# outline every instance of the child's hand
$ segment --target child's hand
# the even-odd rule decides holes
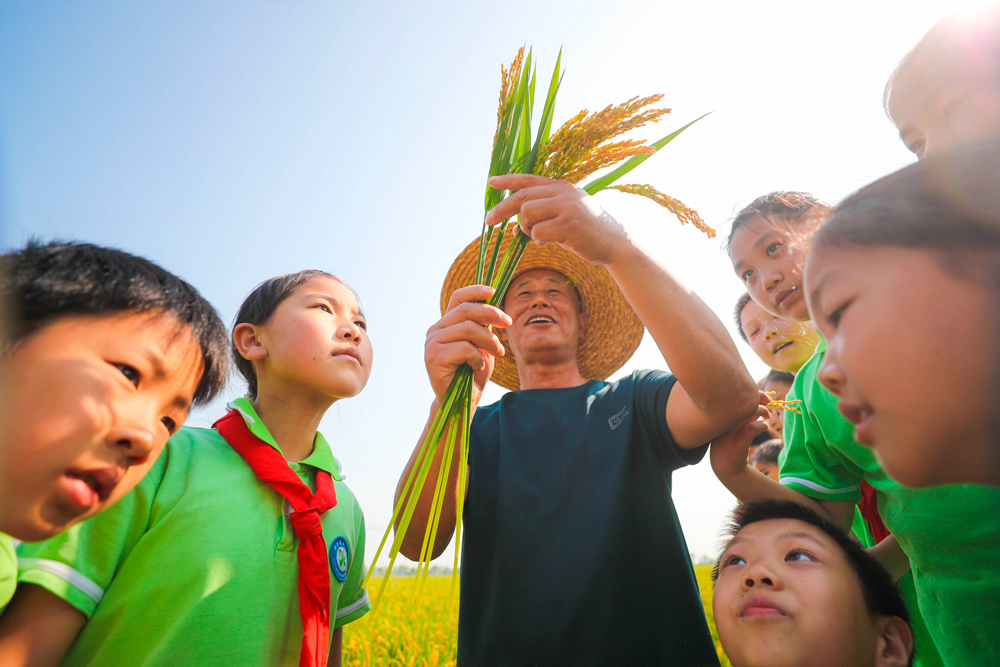
[[[557,243],[590,263],[609,265],[615,260],[615,250],[628,241],[624,228],[583,190],[572,183],[529,174],[512,174],[489,179],[491,188],[515,191],[488,213],[485,223],[495,225],[518,214],[521,229],[538,244]]]
[[[428,330],[425,345],[425,364],[437,401],[442,401],[457,369],[464,363],[468,363],[475,371],[473,405],[477,403],[483,389],[491,376],[494,364],[494,356],[504,356],[504,348],[495,334],[485,327],[488,325],[506,327],[511,324],[511,318],[498,308],[480,302],[489,298],[495,290],[487,286],[475,285],[456,290],[451,298],[445,315]]]
[[[742,472],[747,466],[747,461],[750,444],[755,436],[767,429],[767,424],[762,420],[770,416],[766,406],[771,399],[765,392],[759,392],[760,403],[754,416],[713,440],[710,447],[710,459],[713,470],[720,479],[726,476]]]

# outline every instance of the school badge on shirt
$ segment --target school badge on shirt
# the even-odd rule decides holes
[[[335,578],[342,583],[346,581],[349,559],[349,548],[346,539],[341,536],[337,536],[332,542],[329,549],[330,565]]]

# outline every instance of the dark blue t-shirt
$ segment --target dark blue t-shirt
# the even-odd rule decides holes
[[[469,457],[469,484],[464,513],[458,653],[459,667],[522,665],[640,665],[715,666],[719,665],[686,547],[670,495],[672,470],[701,460],[707,447],[684,451],[676,447],[666,425],[665,408],[675,378],[665,372],[645,370],[610,384],[596,380],[575,388],[516,391],[505,395],[498,403],[478,409],[473,421]]]

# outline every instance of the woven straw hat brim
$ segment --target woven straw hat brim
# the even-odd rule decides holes
[[[516,270],[517,274],[536,268],[554,269],[573,279],[581,296],[584,311],[589,315],[588,329],[577,353],[580,374],[588,379],[605,379],[625,364],[640,344],[644,328],[642,322],[629,304],[606,268],[586,262],[573,253],[553,244],[541,246],[529,241]],[[478,237],[464,249],[453,263],[445,279],[441,295],[441,311],[444,315],[453,292],[462,287],[474,284],[480,242]],[[520,385],[514,353],[505,344],[506,356],[497,359],[491,380],[510,390],[517,390]],[[515,237],[517,226],[512,224],[509,228],[500,251],[500,257]]]

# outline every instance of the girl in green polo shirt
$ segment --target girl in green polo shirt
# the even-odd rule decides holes
[[[36,664],[177,666],[241,665],[317,667],[340,664],[342,627],[371,609],[363,585],[364,519],[357,500],[342,480],[341,467],[317,427],[329,407],[337,400],[357,395],[366,385],[374,356],[357,296],[330,273],[307,271],[266,280],[251,293],[236,316],[231,342],[237,367],[248,383],[248,395],[229,404],[230,411],[210,429],[182,428],[136,490],[110,511],[48,542],[22,547],[20,581],[31,594],[9,609],[11,636],[0,638],[0,652],[8,641]]]

